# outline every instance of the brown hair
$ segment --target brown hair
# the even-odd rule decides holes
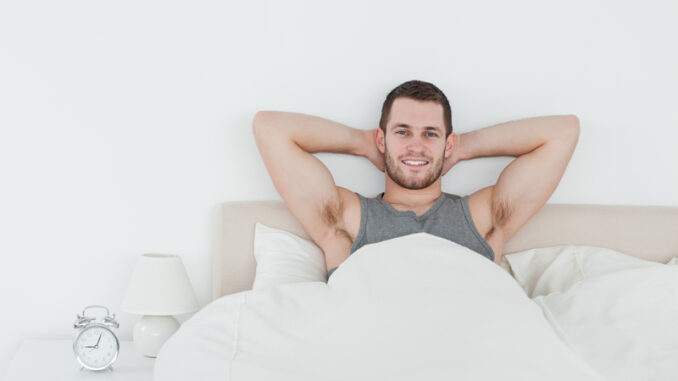
[[[443,106],[443,114],[446,132],[446,137],[452,133],[451,109],[448,99],[442,91],[434,85],[427,82],[416,80],[412,80],[401,84],[392,90],[387,96],[383,104],[382,109],[381,117],[379,125],[383,132],[386,132],[386,126],[394,100],[400,97],[404,97],[422,101],[432,101]]]

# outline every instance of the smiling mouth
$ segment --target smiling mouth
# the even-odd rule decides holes
[[[402,160],[401,162],[406,165],[410,167],[422,167],[428,164],[429,162],[425,160]]]

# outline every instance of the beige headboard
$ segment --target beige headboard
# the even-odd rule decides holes
[[[570,244],[595,246],[608,248],[649,260],[665,263],[678,254],[678,206],[620,206],[547,204],[505,245],[504,255],[532,248]],[[298,221],[281,201],[244,201],[223,203],[222,208],[221,246],[213,261],[213,299],[232,293],[250,289],[253,283],[256,263],[253,254],[253,240],[255,223],[259,222],[272,227],[286,230],[305,238],[310,239]]]

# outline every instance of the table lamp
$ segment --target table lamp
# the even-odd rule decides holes
[[[156,357],[165,341],[177,331],[180,325],[173,315],[195,312],[200,308],[181,259],[178,255],[160,254],[142,254],[135,268],[122,304],[121,309],[126,312],[143,315],[135,325],[133,333],[133,341],[137,350],[147,357]]]

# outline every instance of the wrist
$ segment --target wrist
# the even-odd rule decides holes
[[[359,130],[360,136],[357,140],[358,144],[355,150],[354,155],[360,156],[368,158],[369,153],[370,153],[374,146],[374,135],[375,129],[369,130]]]
[[[465,145],[464,146],[465,138],[466,134],[458,135],[460,134],[454,134],[454,142],[453,151],[454,149],[455,162],[463,161],[464,160],[468,160],[470,157]]]

